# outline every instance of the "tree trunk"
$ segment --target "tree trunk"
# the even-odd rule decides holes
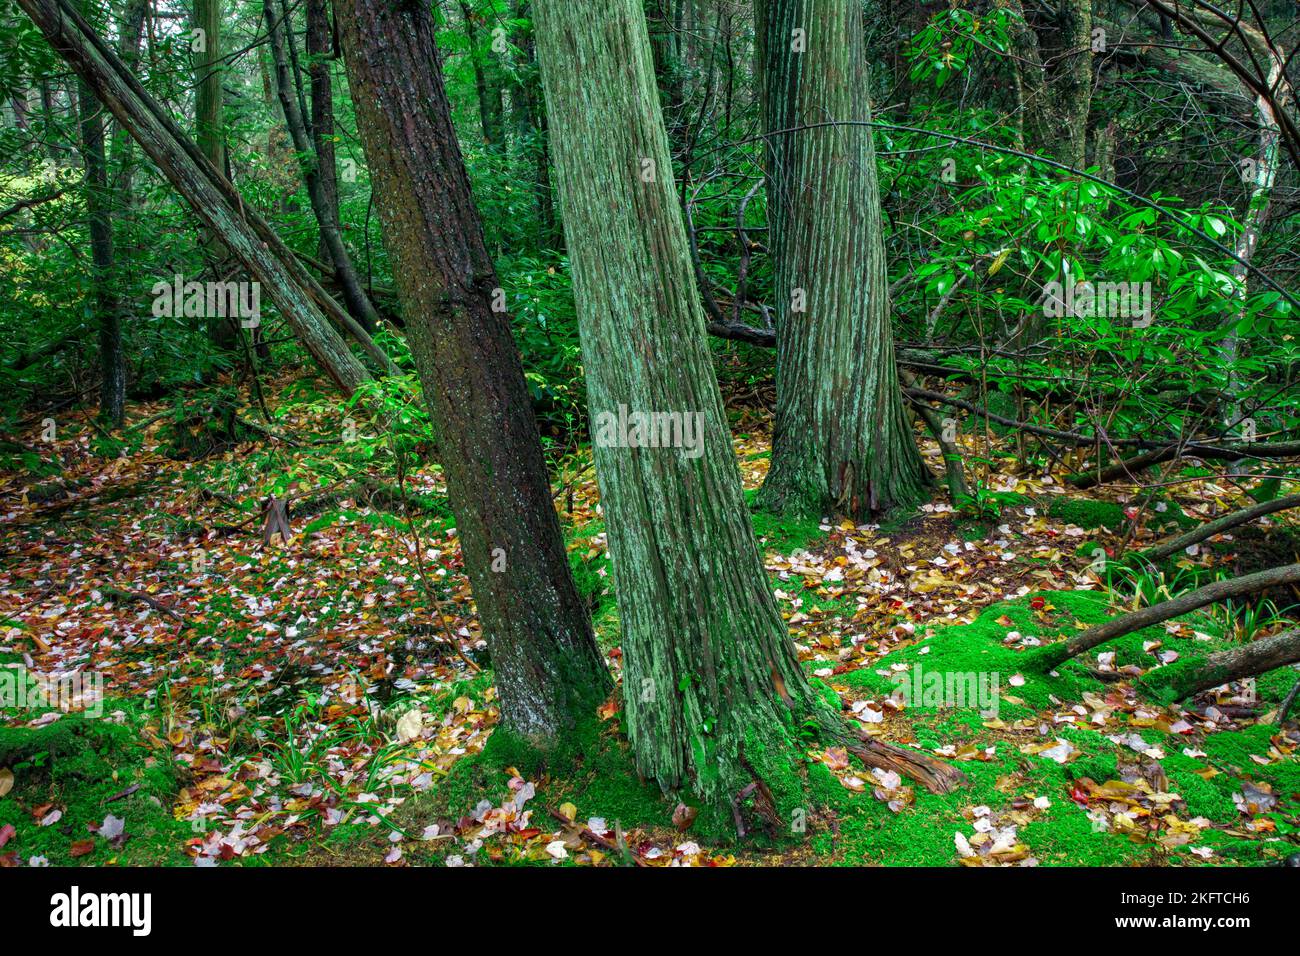
[[[597,470],[622,619],[624,664],[623,699],[637,768],[669,792],[688,787],[709,811],[709,822],[719,831],[738,809],[739,793],[757,779],[776,800],[768,822],[800,805],[792,727],[818,706],[776,608],[744,505],[736,462],[708,349],[656,89],[651,51],[640,0],[535,0],[535,25],[578,311]],[[682,427],[651,446],[621,426],[625,415],[678,415]]]
[[[81,150],[85,167],[85,200],[91,249],[92,269],[91,276],[99,334],[99,352],[101,369],[100,416],[113,428],[119,428],[124,420],[126,375],[121,326],[121,303],[117,292],[115,267],[113,255],[112,197],[109,191],[104,143],[103,109],[83,80],[80,86],[79,99]]]
[[[481,47],[481,38],[473,5],[467,0],[460,0],[460,8],[464,22],[475,83],[481,127],[485,145],[491,150],[500,150],[504,145],[504,123],[503,90],[498,71],[489,64],[490,53],[486,54]]]
[[[506,311],[492,308],[499,291],[453,125],[439,66],[433,18],[426,5],[394,5],[387,0],[337,0],[339,28],[362,140],[407,322],[407,336],[439,434],[439,451],[475,601],[491,653],[504,721],[509,728],[541,747],[554,746],[577,722],[591,720],[612,686],[571,576],[521,364]]]
[[[331,64],[334,55],[329,0],[306,0],[306,46],[308,57],[307,69],[310,81],[310,128],[322,198],[322,211],[332,229],[340,231],[339,192],[335,145],[335,132]],[[322,234],[319,258],[331,259],[329,245]]]
[[[321,237],[329,252],[348,310],[368,334],[378,326],[378,315],[364,289],[342,238],[336,208],[331,208],[331,200],[302,111],[289,55],[287,39],[291,25],[287,5],[280,3],[278,11],[275,0],[263,0],[274,67],[275,86],[285,120],[292,139],[313,212],[319,226]]]
[[[309,289],[306,273],[256,212],[241,203],[226,179],[210,165],[165,114],[84,21],[64,0],[17,0],[58,53],[139,144],[207,226],[254,275],[311,354],[347,395],[371,377],[335,330],[318,312],[313,301],[324,292]]]
[[[777,402],[771,466],[759,500],[767,509],[818,516],[841,510],[856,520],[916,502],[929,482],[900,393],[892,340],[882,222],[871,128],[861,124],[780,132],[808,125],[842,121],[865,123],[871,120],[860,5],[852,0],[757,0],[755,5],[764,123],[767,132],[768,208],[777,302]]]
[[[213,167],[224,174],[227,167],[224,137],[224,99],[223,86],[224,62],[221,56],[221,0],[194,0],[192,25],[202,40],[194,46],[195,96],[195,141],[199,150]],[[223,352],[235,350],[239,339],[239,326],[230,317],[211,317],[208,321],[208,336],[214,347]],[[202,237],[203,250],[211,271],[220,273],[222,264],[228,257],[228,252],[215,235],[209,232]]]

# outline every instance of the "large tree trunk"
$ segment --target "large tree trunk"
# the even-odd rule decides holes
[[[336,207],[337,188],[333,190],[333,207],[330,190],[323,179],[334,170],[323,170],[304,118],[288,48],[289,7],[274,0],[264,0],[264,9],[275,72],[275,86],[285,120],[295,148],[313,212],[319,227],[321,237],[328,250],[349,312],[368,333],[378,326],[378,315],[364,289],[342,238]]]
[[[709,810],[715,828],[730,820],[738,793],[758,778],[785,814],[799,798],[791,727],[816,709],[814,696],[775,606],[742,497],[739,476],[708,348],[657,95],[651,51],[640,0],[534,0],[535,25],[578,311],[596,465],[616,579],[623,633],[623,697],[637,768],[668,791],[688,787]],[[683,424],[675,447],[634,447],[617,424],[621,414],[678,414]],[[696,426],[688,443],[685,425]]]
[[[347,395],[371,377],[342,339],[317,310],[316,295],[328,299],[319,288],[312,289],[305,271],[256,211],[244,205],[222,174],[209,164],[131,75],[75,11],[64,0],[17,0],[58,53],[127,130],[198,215],[254,276],[316,360]]]
[[[100,414],[113,428],[120,427],[124,419],[126,375],[122,341],[121,312],[113,253],[112,197],[109,192],[104,142],[103,109],[83,80],[80,86],[79,99],[81,148],[85,169],[85,199],[91,248],[92,270],[91,278],[99,333],[99,352],[101,369]]]
[[[918,500],[930,478],[918,452],[900,392],[892,341],[883,231],[871,128],[866,125],[805,126],[841,122],[864,124],[871,120],[860,4],[852,0],[757,0],[755,5],[764,123],[767,132],[768,206],[777,303],[777,402],[771,466],[759,500],[771,510],[818,515],[840,510],[857,519]]]
[[[474,597],[491,653],[505,724],[540,747],[554,746],[578,721],[591,720],[612,686],[571,576],[521,364],[505,311],[493,311],[493,300],[500,293],[452,123],[437,56],[433,19],[426,5],[394,5],[387,0],[337,0],[339,27],[362,140],[407,322],[407,336],[439,434],[439,451]]]

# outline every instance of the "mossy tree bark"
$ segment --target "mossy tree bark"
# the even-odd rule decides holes
[[[698,423],[698,447],[632,447],[597,436],[594,452],[622,616],[625,710],[637,768],[668,791],[690,789],[719,830],[732,823],[738,794],[758,779],[753,796],[772,825],[801,802],[793,726],[818,706],[775,605],[743,502],[739,475],[712,365],[673,179],[644,14],[639,0],[534,0],[535,24],[566,236],[572,263],[591,422],[604,415],[678,413]]]
[[[777,306],[777,402],[771,466],[759,500],[769,510],[817,515],[840,511],[856,519],[917,501],[929,481],[900,393],[892,339],[882,222],[871,127],[864,125],[816,125],[871,121],[861,5],[851,0],[755,0],[761,97],[767,138],[768,206]]]
[[[490,648],[504,720],[509,728],[543,749],[563,742],[564,732],[583,719],[594,720],[596,708],[608,695],[611,683],[571,576],[521,365],[506,312],[492,309],[500,293],[454,129],[440,71],[433,16],[427,4],[394,5],[388,0],[336,0],[337,19],[362,141],[406,319],[407,336],[439,434],[440,458],[483,631]]]

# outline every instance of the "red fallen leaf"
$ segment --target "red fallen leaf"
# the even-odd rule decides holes
[[[0,847],[3,847],[17,832],[15,828],[10,824],[7,824],[0,828]]]
[[[81,857],[89,854],[94,851],[94,841],[89,839],[72,843],[69,855],[73,858]]]
[[[1041,610],[1045,607],[1046,603],[1045,599],[1039,595],[1031,599],[1030,605],[1033,610]]]
[[[15,868],[19,866],[19,860],[16,850],[0,856],[0,868]]]
[[[534,838],[542,833],[541,828],[529,827],[531,828],[522,829],[517,831],[517,836],[525,840],[529,840]]]

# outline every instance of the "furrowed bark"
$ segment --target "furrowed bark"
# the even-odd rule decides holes
[[[1210,584],[1167,601],[1115,617],[1102,624],[1026,655],[1026,666],[1042,671],[1050,670],[1067,660],[1113,639],[1221,601],[1259,592],[1272,587],[1300,583],[1300,564],[1292,564]]]
[[[703,804],[718,833],[733,821],[742,832],[745,800],[776,830],[781,817],[804,804],[793,726],[806,718],[833,726],[839,719],[816,696],[800,665],[775,604],[743,501],[738,471],[713,370],[660,108],[645,18],[639,0],[534,0],[535,25],[578,311],[596,464],[622,618],[626,724],[637,768],[669,792],[687,788]],[[629,415],[681,415],[680,442],[632,432]],[[693,440],[685,441],[685,421],[695,424]]]
[[[919,500],[931,480],[918,451],[899,388],[892,338],[882,221],[871,128],[865,125],[798,127],[837,121],[871,122],[861,5],[853,0],[755,0],[755,15],[764,121],[767,134],[768,207],[777,304],[777,397],[771,464],[759,501],[769,510],[818,515],[840,511],[857,520]]]
[[[492,307],[500,293],[454,129],[440,69],[433,18],[426,4],[394,5],[387,0],[336,0],[339,26],[362,141],[407,323],[407,337],[438,432],[440,457],[480,620],[490,648],[505,725],[541,748],[555,747],[578,722],[591,720],[612,686],[569,568],[521,363],[506,312]]]
[[[256,212],[243,206],[233,188],[173,123],[160,118],[162,113],[117,59],[90,30],[83,19],[62,0],[18,0],[20,5],[55,49],[126,129],[203,221],[258,280],[300,338],[311,355],[347,395],[371,377],[330,324],[324,320],[298,278],[307,274]]]
[[[638,0],[534,0],[535,25],[568,249],[571,253],[591,422],[610,426],[622,413],[676,413],[697,423],[697,454],[683,447],[624,447],[626,435],[597,434],[594,451],[622,615],[626,722],[638,770],[668,791],[688,788],[722,820],[731,817],[735,796],[756,778],[790,779],[796,757],[787,722],[814,710],[814,697],[774,604],[741,494],[739,476],[706,341],[658,98],[645,20]]]

